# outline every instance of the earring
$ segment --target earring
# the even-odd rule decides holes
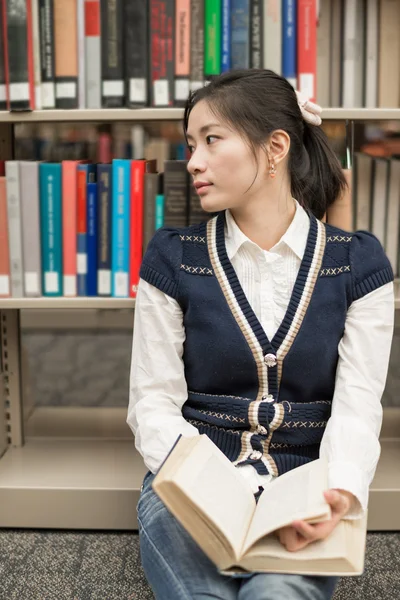
[[[269,174],[271,178],[275,178],[276,174],[276,169],[274,163],[271,161],[270,163]]]

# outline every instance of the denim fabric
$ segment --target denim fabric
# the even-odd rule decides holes
[[[233,578],[221,575],[213,564],[166,508],[150,486],[154,477],[149,471],[145,477],[137,508],[139,528],[141,559],[146,577],[157,600],[328,600],[332,598],[337,581],[336,577],[318,577],[270,574],[256,574],[243,578]]]

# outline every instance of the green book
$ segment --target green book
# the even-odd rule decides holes
[[[205,0],[205,11],[204,44],[204,59],[205,79],[207,80],[210,76],[219,75],[221,71],[221,0]]]

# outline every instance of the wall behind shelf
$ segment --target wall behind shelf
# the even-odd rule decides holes
[[[78,406],[127,407],[129,395],[129,376],[131,356],[132,333],[130,329],[104,329],[89,331],[64,331],[48,330],[44,331],[24,330],[22,336],[22,343],[27,376],[26,380],[27,391],[30,395],[29,405],[40,406],[64,406],[73,405]],[[384,407],[400,407],[400,314],[396,312],[396,328],[393,342],[387,382],[383,400]]]

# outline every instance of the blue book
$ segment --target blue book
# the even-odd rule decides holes
[[[88,183],[87,186],[87,296],[97,296],[97,255],[98,221],[98,210],[97,183]]]
[[[130,223],[130,184],[131,160],[125,159],[114,159],[112,162],[112,237],[111,247],[112,283],[112,297],[129,297],[129,279]]]
[[[282,0],[282,76],[288,80],[295,89],[297,89],[297,37],[296,33],[297,29],[297,0]]]
[[[158,228],[163,227],[164,223],[164,204],[165,200],[163,194],[157,194],[156,198],[155,199],[155,230],[160,229]]]
[[[63,296],[62,281],[62,198],[61,167],[61,163],[39,163],[39,172],[40,208],[41,234],[42,268],[42,287],[44,296]]]
[[[225,72],[231,69],[231,0],[222,0],[222,4],[221,27],[222,31],[221,40],[221,72]]]
[[[77,198],[77,296],[87,296],[87,271],[88,267],[87,260],[87,183],[95,181],[96,169],[96,165],[88,164],[78,164],[77,169],[77,185],[78,189]]]
[[[232,10],[231,17],[231,65],[232,69],[239,69],[244,68],[246,69],[250,67],[250,29],[249,25],[250,7],[250,0],[231,0],[231,6]]]
[[[98,241],[97,264],[97,288],[99,296],[111,296],[111,221],[112,215],[111,211],[112,203],[112,164],[97,164],[97,171],[98,195]]]

